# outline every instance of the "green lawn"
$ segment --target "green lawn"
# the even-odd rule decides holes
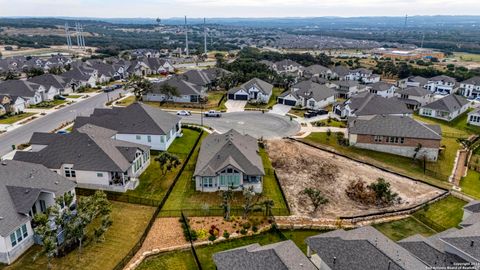
[[[214,253],[252,244],[257,243],[261,245],[265,245],[282,241],[282,240],[279,234],[274,232],[267,232],[262,234],[251,236],[243,237],[245,238],[234,239],[216,244],[212,245],[204,246],[196,248],[196,250],[202,269],[208,270],[211,269],[215,269],[215,265],[212,257]]]
[[[317,126],[321,126],[332,127],[345,128],[346,126],[346,122],[342,121],[339,121],[335,119],[326,119],[328,120],[323,120],[316,122],[312,123],[312,125],[316,126],[316,123],[320,123],[321,124]]]
[[[43,108],[47,109],[55,107],[62,104],[64,104],[68,101],[64,100],[55,99],[51,101],[44,101],[35,105],[30,105],[30,108]]]
[[[117,101],[116,105],[121,106],[125,106],[125,107],[130,105],[136,101],[136,97],[134,96],[129,96],[121,100]]]
[[[410,217],[396,221],[378,224],[373,225],[375,228],[391,239],[397,241],[408,237],[416,234],[420,234],[427,237],[437,233],[435,231],[424,224],[411,217]]]
[[[466,202],[450,195],[444,199],[430,205],[416,212],[410,217],[401,220],[373,225],[374,227],[393,240],[397,241],[415,234],[421,234],[425,236],[429,236],[453,227],[457,227],[460,222],[461,222],[463,214],[463,207],[466,203]]]
[[[453,52],[455,59],[459,60],[457,61],[474,62],[480,62],[480,54],[476,54],[460,52]]]
[[[167,269],[184,270],[191,270],[198,269],[191,250],[189,248],[188,250],[176,251],[164,253],[148,258],[141,263],[135,270],[163,270]]]
[[[461,179],[460,186],[462,188],[462,192],[463,192],[477,199],[480,199],[480,173],[472,170],[469,170],[467,176]]]
[[[420,116],[415,114],[414,119],[430,124],[437,124],[441,126],[442,130],[447,135],[451,135],[448,133],[453,133],[461,137],[466,137],[470,134],[476,134],[480,133],[480,128],[472,125],[468,125],[467,121],[468,113],[473,110],[471,108],[464,113],[450,122],[438,119]]]
[[[205,104],[195,103],[189,103],[167,102],[162,103],[158,102],[143,102],[149,105],[171,110],[196,110],[200,111],[203,106],[203,110],[213,110],[211,109],[220,110],[226,110],[224,103],[226,102],[226,98],[224,98],[220,105],[218,104],[224,95],[225,95],[226,91],[208,91],[208,100]]]
[[[247,109],[270,109],[277,103],[277,99],[280,94],[286,90],[282,89],[284,88],[274,87],[272,91],[272,94],[270,98],[268,103],[264,104],[255,104],[247,103],[245,107]]]
[[[0,124],[12,124],[25,119],[34,115],[36,114],[32,113],[20,113],[22,114],[18,114],[11,116],[4,116],[0,117]]]
[[[72,99],[77,99],[83,97],[83,95],[69,95],[65,97]]]
[[[414,161],[410,158],[374,151],[352,147],[342,146],[338,144],[334,133],[332,133],[329,138],[325,133],[312,133],[302,141],[329,148],[338,152],[356,159],[360,160],[406,175],[423,180],[444,188],[449,188],[450,185],[446,182],[453,167],[453,164],[456,153],[459,146],[453,138],[444,138],[441,143],[446,145],[446,149],[437,162],[431,162],[427,163],[427,169],[438,172],[438,174],[434,177],[424,174],[422,163],[418,161]]]
[[[151,154],[151,164],[140,177],[140,185],[134,190],[129,190],[126,194],[135,197],[158,200],[162,200],[180,169],[181,165],[163,175],[162,175],[159,164],[155,160],[156,155],[153,151]],[[184,162],[199,135],[200,132],[189,129],[183,128],[183,136],[180,138],[176,138],[167,151],[179,157],[182,163]]]
[[[305,110],[297,108],[291,108],[291,110],[287,113],[292,114],[298,117],[303,118],[304,116]]]
[[[307,244],[305,243],[305,239],[309,237],[317,235],[323,233],[330,231],[328,230],[285,230],[281,232],[283,233],[283,235],[288,239],[293,241],[296,245],[298,247],[306,254],[307,252]]]
[[[156,208],[144,206],[117,202],[112,202],[112,211],[111,215],[113,223],[105,235],[105,241],[97,243],[90,242],[84,246],[80,260],[77,260],[78,256],[78,249],[61,258],[56,258],[52,260],[53,269],[89,269],[96,270],[111,269],[126,256],[131,249],[140,238]],[[4,269],[21,270],[28,270],[47,269],[46,257],[42,255],[33,261],[34,256],[40,251],[40,246],[35,246],[28,250],[16,263]]]
[[[195,191],[195,182],[192,180],[196,162],[200,148],[200,143],[192,156],[169,197],[162,210],[200,209],[212,208],[219,209],[221,204],[222,200],[221,192],[208,193],[197,191]],[[281,193],[280,188],[277,184],[273,174],[273,169],[267,154],[264,149],[260,149],[260,154],[263,161],[266,174],[264,178],[264,196],[273,200],[275,204],[273,208],[286,208],[286,204]],[[234,197],[232,200],[232,207],[240,207],[243,203],[243,196],[241,192],[235,192]]]

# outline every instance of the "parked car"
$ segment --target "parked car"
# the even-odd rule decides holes
[[[54,99],[61,100],[66,100],[66,97],[59,95],[54,97],[56,98]]]
[[[60,130],[55,133],[59,134],[67,134],[69,133],[65,130]]]
[[[110,92],[114,91],[114,88],[110,87],[105,87],[103,90],[103,92]]]
[[[215,111],[216,110],[211,110],[209,111],[204,113],[204,116],[207,117],[219,117],[221,116],[221,112]]]
[[[111,86],[115,89],[119,89],[122,88],[122,85],[120,84],[115,84]]]
[[[308,111],[304,113],[304,117],[307,118],[311,118],[319,115],[323,115],[328,114],[328,111],[324,110],[308,110]]]
[[[181,111],[177,111],[177,112],[176,114],[180,116],[190,116],[191,114],[191,112],[190,111],[182,110]]]

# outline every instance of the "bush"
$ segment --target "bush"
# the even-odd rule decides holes
[[[257,232],[258,230],[257,226],[253,226],[252,229],[253,232]]]
[[[213,242],[214,241],[216,240],[216,236],[212,235],[211,234],[208,238],[208,240]]]
[[[215,225],[211,225],[211,227],[209,231],[210,236],[214,236],[215,238],[219,236],[219,230]]]
[[[348,197],[353,200],[361,203],[366,205],[387,206],[391,205],[395,203],[400,203],[401,199],[397,193],[392,192],[390,187],[390,183],[382,178],[378,178],[377,181],[367,186],[365,182],[361,180],[352,181],[349,185],[345,191]]]
[[[201,229],[196,231],[197,238],[202,240],[207,239],[208,235],[209,235],[207,231],[205,229]]]
[[[247,234],[247,230],[245,229],[241,229],[240,232],[242,235],[246,235]]]
[[[229,239],[230,235],[228,231],[225,230],[223,233],[223,237],[226,239]]]
[[[242,227],[247,230],[251,227],[251,224],[249,222],[245,222],[247,223],[242,224]]]

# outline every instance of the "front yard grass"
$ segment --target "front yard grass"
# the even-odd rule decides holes
[[[164,253],[148,258],[141,263],[136,269],[139,270],[162,270],[166,269],[185,270],[192,270],[197,269],[197,266],[191,251],[190,249],[186,250],[175,251]]]
[[[466,202],[451,195],[422,209],[414,213],[410,217],[401,220],[373,225],[390,239],[397,241],[415,234],[421,234],[425,236],[429,236],[441,232],[450,228],[458,227],[463,215],[463,207],[466,203]]]
[[[460,186],[462,188],[462,192],[463,192],[475,198],[480,200],[480,173],[473,170],[468,170],[467,176],[461,179]]]
[[[410,158],[370,150],[344,146],[338,144],[335,133],[333,133],[329,136],[325,133],[313,133],[301,140],[312,144],[326,147],[353,158],[360,160],[412,177],[423,180],[430,183],[443,188],[448,188],[451,186],[446,182],[452,170],[456,152],[460,147],[454,138],[444,138],[441,143],[447,146],[439,158],[438,162],[427,162],[427,169],[438,173],[434,176],[430,176],[423,173],[423,165],[421,161],[414,161]]]
[[[128,253],[138,240],[139,240],[155,210],[154,207],[143,206],[112,201],[112,208],[111,217],[113,222],[112,225],[105,234],[105,241],[97,243],[92,241],[83,247],[80,259],[78,261],[78,248],[64,257],[52,259],[52,269],[90,269],[94,270],[113,269]],[[47,269],[47,261],[45,255],[40,255],[35,261],[34,258],[41,249],[37,244],[31,248],[17,261],[12,265],[5,268],[10,270],[26,270]]]
[[[47,109],[55,107],[59,105],[65,104],[67,101],[65,100],[55,99],[51,101],[44,101],[35,105],[30,105],[30,108],[34,108]]]
[[[32,113],[20,113],[22,114],[18,114],[10,116],[5,115],[5,116],[0,117],[0,124],[3,124],[8,125],[13,124],[17,122],[25,119],[34,115],[36,114]]]
[[[335,119],[331,118],[328,118],[330,119],[318,121],[311,124],[315,126],[315,123],[321,123],[319,126],[331,127],[346,128],[346,122],[342,121],[339,121]]]
[[[181,164],[174,169],[168,172],[164,175],[162,175],[159,164],[155,159],[158,155],[153,152],[151,154],[151,163],[147,169],[143,173],[140,177],[140,185],[134,190],[129,190],[126,194],[134,197],[157,200],[162,200],[177,174],[182,166]],[[200,133],[190,129],[184,128],[182,131],[184,135],[180,138],[176,138],[167,151],[177,156],[178,156],[182,163],[182,165],[188,155]]]
[[[295,115],[296,116],[302,118],[304,117],[305,110],[304,109],[296,108],[292,107],[288,113],[289,114]]]
[[[219,209],[222,202],[221,192],[201,192],[195,190],[195,181],[192,180],[201,144],[199,143],[195,151],[181,175],[172,192],[166,202],[162,210],[179,210],[186,209],[203,210],[211,208]],[[286,204],[279,187],[274,177],[273,168],[267,154],[264,149],[260,149],[260,153],[264,166],[266,174],[264,177],[263,184],[264,196],[274,201],[274,208],[282,208],[286,209]],[[235,192],[232,201],[232,208],[242,206],[243,202],[243,197],[242,192]]]
[[[136,97],[134,96],[129,96],[127,97],[126,97],[118,101],[117,101],[115,105],[122,106],[126,107],[130,105],[136,101]]]
[[[67,96],[66,97],[66,98],[75,99],[77,99],[83,97],[83,95],[69,95]]]

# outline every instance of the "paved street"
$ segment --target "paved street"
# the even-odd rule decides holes
[[[300,125],[295,121],[291,121],[289,117],[281,116],[274,114],[252,111],[250,112],[246,111],[244,112],[223,113],[221,118],[203,118],[204,125],[209,126],[220,132],[225,132],[233,128],[242,133],[246,133],[255,137],[258,138],[262,137],[266,139],[270,138],[278,138],[295,135],[300,129]],[[201,120],[199,114],[192,114],[193,116],[183,117],[183,123],[187,123],[200,124]]]
[[[8,132],[0,135],[0,156],[3,156],[12,150],[12,145],[16,145],[27,142],[30,138],[33,132],[49,132],[55,129],[63,123],[73,121],[76,116],[87,116],[92,113],[94,108],[102,108],[107,101],[107,93],[102,93],[93,97],[58,110],[52,113],[48,114],[25,125]],[[118,97],[119,93],[123,93],[123,90],[116,90],[116,91],[108,93],[109,99],[114,99]]]

